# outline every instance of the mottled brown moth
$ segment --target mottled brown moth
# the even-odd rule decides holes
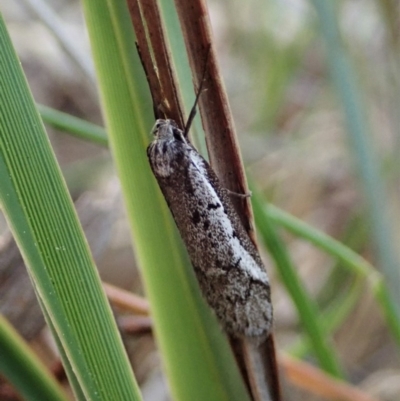
[[[152,131],[154,139],[147,150],[150,165],[173,216],[187,249],[203,294],[209,304],[215,312],[224,329],[233,336],[241,338],[246,337],[255,338],[259,341],[266,338],[270,333],[272,325],[272,309],[268,276],[256,248],[250,239],[233,207],[228,190],[223,187],[211,167],[188,140],[187,133],[190,123],[187,124],[185,130],[181,130],[173,120],[165,119],[157,119]]]

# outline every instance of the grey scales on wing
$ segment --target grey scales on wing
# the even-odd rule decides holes
[[[227,332],[237,337],[247,337],[264,338],[270,333],[272,325],[272,309],[268,277],[258,252],[243,227],[233,207],[227,190],[221,186],[217,177],[209,165],[189,142],[173,120],[165,120],[159,119],[153,129],[154,140],[149,146],[147,151],[151,167],[171,211],[186,246],[203,294]]]

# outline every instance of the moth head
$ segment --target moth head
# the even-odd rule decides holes
[[[154,139],[147,148],[147,152],[151,167],[156,178],[162,177],[165,178],[171,176],[180,163],[188,145],[183,135],[183,131],[179,129],[177,125],[173,120],[165,119],[157,119],[153,128],[152,132]]]
[[[156,140],[159,136],[159,133],[162,128],[165,124],[166,120],[162,119],[157,119],[153,127],[151,132],[152,134],[155,138]]]
[[[186,142],[184,138],[183,131],[179,129],[175,121],[170,119],[157,119],[152,129],[152,133],[156,140],[176,140]]]

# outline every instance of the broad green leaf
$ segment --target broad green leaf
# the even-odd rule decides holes
[[[4,213],[23,256],[47,320],[71,367],[67,372],[75,372],[70,381],[80,386],[74,390],[80,399],[105,400],[141,399],[109,305],[101,287],[101,283],[66,187],[26,82],[20,64],[12,47],[2,19],[0,20],[0,200]]]

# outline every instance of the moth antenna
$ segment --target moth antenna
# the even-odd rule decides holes
[[[187,137],[189,131],[192,123],[197,111],[197,105],[201,94],[203,90],[203,86],[207,69],[207,67],[209,56],[211,49],[211,44],[209,44],[206,55],[200,85],[197,92],[196,96],[195,101],[192,107],[186,124],[184,130],[184,136]]]
[[[138,42],[135,42],[136,47],[146,78],[151,94],[153,105],[153,111],[156,120],[160,118],[165,119],[169,107],[164,98],[159,80],[155,69],[153,64],[147,64],[143,53]]]

